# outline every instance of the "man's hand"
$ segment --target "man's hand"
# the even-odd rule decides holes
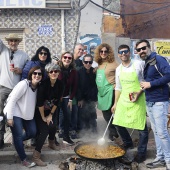
[[[150,82],[141,82],[140,85],[143,91],[144,90],[150,88],[151,86]]]
[[[83,102],[84,104],[83,100],[79,101],[78,100],[78,105],[81,109],[83,106]]]
[[[16,74],[21,74],[22,72],[23,71],[19,68],[18,67],[14,68],[13,72]]]
[[[131,101],[132,102],[136,102],[138,99],[141,93],[142,92],[131,92],[133,93],[133,97]]]
[[[13,119],[8,119],[7,122],[8,126],[13,127],[14,122]]]

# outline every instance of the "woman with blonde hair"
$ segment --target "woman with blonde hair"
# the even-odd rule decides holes
[[[96,82],[98,90],[98,109],[102,111],[104,119],[108,123],[112,114],[111,109],[112,104],[113,105],[114,101],[114,97],[115,77],[115,71],[118,65],[115,60],[114,55],[113,48],[112,50],[111,46],[105,43],[103,43],[97,47],[95,51],[95,60],[98,64],[98,67],[96,75]],[[115,127],[111,122],[109,125],[109,139],[113,141],[114,139],[118,137],[118,135],[117,131]]]

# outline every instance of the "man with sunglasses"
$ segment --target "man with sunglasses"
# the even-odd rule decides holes
[[[151,51],[150,43],[146,40],[145,39],[143,40],[139,40],[136,44],[136,50],[141,59],[145,61],[144,74],[144,80],[146,81],[141,82],[141,86],[144,91],[145,91],[146,97],[147,114],[148,114],[151,124],[152,129],[154,134],[156,146],[156,157],[152,162],[145,165],[149,168],[154,168],[161,167],[166,165],[166,170],[170,170],[170,136],[168,132],[167,125],[168,119],[167,114],[168,116],[169,95],[169,91],[168,84],[166,83],[170,82],[170,68],[169,64],[165,58],[159,55],[155,52]]]
[[[78,106],[81,113],[80,122],[78,122],[82,125],[82,129],[85,130],[91,130],[92,133],[96,133],[97,131],[97,123],[96,121],[97,117],[96,110],[97,92],[97,87],[95,82],[96,76],[96,75],[93,70],[95,69],[92,66],[93,60],[93,56],[89,54],[87,54],[83,57],[82,64],[83,62],[83,67],[79,70],[78,71],[78,76],[79,82],[78,80],[77,94]]]
[[[4,103],[7,98],[9,94],[17,83],[19,82],[21,78],[22,70],[26,62],[29,58],[27,54],[24,51],[18,50],[18,47],[19,43],[23,40],[16,34],[10,34],[6,37],[5,38],[8,43],[9,47],[9,49],[0,39],[0,116],[2,116],[4,117],[3,111],[4,107]],[[0,147],[1,149],[4,145],[4,141],[5,125],[5,120],[3,119],[4,120],[0,122]]]
[[[127,130],[126,128],[137,129],[139,133],[139,143],[137,151],[137,154],[134,159],[137,163],[140,163],[146,160],[146,155],[148,139],[148,131],[146,123],[146,109],[145,96],[140,86],[140,82],[143,81],[143,71],[144,63],[143,61],[135,60],[132,61],[130,57],[130,49],[128,45],[120,45],[118,48],[118,56],[121,60],[121,64],[117,67],[116,72],[116,77],[115,98],[115,102],[112,108],[112,112],[116,113],[114,115],[113,124],[116,125],[118,131],[122,139],[124,149],[129,149],[133,148],[133,142],[131,136]]]

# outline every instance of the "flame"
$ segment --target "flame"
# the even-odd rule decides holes
[[[75,156],[74,160],[76,161],[77,159]]]

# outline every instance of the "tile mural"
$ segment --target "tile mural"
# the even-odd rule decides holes
[[[23,28],[24,30],[25,50],[31,58],[33,56],[38,48],[43,45],[49,48],[53,57],[55,56],[60,57],[62,51],[61,50],[62,45],[61,42],[61,10],[57,9],[1,9],[0,18],[0,28],[13,29],[17,29]],[[78,11],[73,9],[69,9],[71,10],[64,10],[65,20],[65,37],[66,51],[70,51],[72,52],[77,39],[78,32],[79,26],[79,18],[80,16]]]

